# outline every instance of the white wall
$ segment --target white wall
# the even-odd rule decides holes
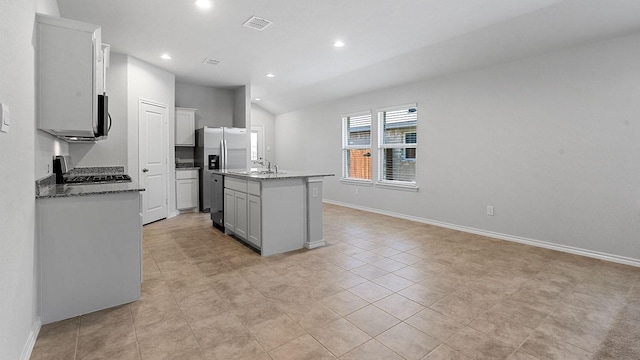
[[[0,133],[0,216],[0,320],[0,359],[19,359],[27,356],[38,329],[37,298],[37,273],[35,257],[35,191],[34,182],[37,176],[46,174],[46,167],[36,170],[37,156],[41,157],[36,141],[35,117],[34,38],[34,22],[36,9],[51,15],[58,15],[56,1],[24,1],[0,0],[0,70],[0,102],[10,107],[11,125],[8,133]]]
[[[175,126],[175,75],[128,55],[128,81],[127,85],[128,103],[128,162],[128,174],[136,181],[140,183],[139,178],[141,173],[138,162],[139,151],[138,147],[139,131],[138,113],[139,109],[139,98],[166,105],[168,109],[169,120],[168,129],[168,180],[169,214],[176,212],[175,197],[175,153],[170,150],[174,148],[175,140],[174,130]]]
[[[246,86],[242,86],[235,90],[234,95],[234,102],[233,125],[234,127],[245,128],[250,128],[251,124],[251,117],[250,88]]]
[[[53,156],[58,155],[69,155],[69,150],[68,143],[57,138],[41,130],[35,130],[35,178],[39,179],[53,173],[52,164]],[[44,14],[54,16],[60,16],[60,15],[56,0],[36,0],[35,3],[36,8],[34,12]]]
[[[264,139],[264,157],[269,160],[274,164],[278,164],[275,155],[275,116],[260,106],[255,104],[251,104],[251,126],[258,125],[262,126]]]
[[[198,109],[196,113],[196,129],[206,126],[213,127],[233,127],[234,98],[234,90],[209,87],[180,83],[175,83],[175,102],[177,107],[185,107]]]
[[[69,144],[69,151],[75,166],[94,166],[127,165],[128,143],[127,130],[128,126],[127,97],[128,60],[126,55],[115,53],[111,53],[110,60],[110,65],[107,71],[107,89],[109,112],[112,119],[112,125],[107,138],[98,142],[89,144],[73,143]]]
[[[282,168],[330,171],[338,176],[326,179],[324,188],[326,199],[436,222],[465,227],[473,231],[489,232],[512,240],[549,242],[570,251],[575,247],[593,256],[615,255],[615,260],[640,265],[640,250],[637,239],[640,229],[640,187],[637,182],[640,177],[640,54],[640,34],[480,70],[417,83],[353,97],[276,116],[276,156]],[[418,193],[372,187],[359,187],[357,196],[355,185],[341,184],[341,115],[349,113],[416,102],[419,110],[418,147]],[[486,216],[486,205],[495,205],[495,216]]]
[[[35,137],[35,159],[34,157],[35,166],[34,170],[36,179],[40,179],[53,173],[53,169],[52,167],[54,155],[69,155],[69,145],[68,143],[53,136],[41,130],[34,129]]]

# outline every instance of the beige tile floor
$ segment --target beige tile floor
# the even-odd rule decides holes
[[[617,312],[640,293],[640,269],[411,222],[332,205],[324,205],[326,247],[263,258],[213,228],[207,214],[187,214],[144,226],[144,278],[141,301],[43,326],[30,359],[297,359],[530,359],[590,359],[609,330]]]

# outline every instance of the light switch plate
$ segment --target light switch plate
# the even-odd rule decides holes
[[[5,104],[0,104],[0,131],[5,132],[5,133],[9,131],[10,121],[10,115],[8,106]]]

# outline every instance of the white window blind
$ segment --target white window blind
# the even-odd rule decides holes
[[[372,118],[371,113],[361,113],[342,117],[343,135],[343,179],[364,180],[371,181],[371,132]]]
[[[394,108],[382,110],[378,112],[379,127],[379,181],[407,185],[416,185],[417,129],[417,117],[418,111],[415,105]]]

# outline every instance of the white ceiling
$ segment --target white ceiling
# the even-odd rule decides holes
[[[111,44],[112,51],[131,55],[175,74],[178,82],[217,87],[236,87],[250,84],[252,98],[261,97],[260,105],[276,115],[312,104],[427,78],[478,68],[640,31],[640,1],[633,0],[212,0],[214,6],[205,12],[194,5],[195,0],[57,0],[62,17],[102,25],[103,42]],[[253,15],[270,20],[274,23],[261,32],[242,26]],[[202,64],[205,57],[221,60],[219,65]],[[331,45],[339,38],[347,44],[342,49]],[[170,53],[173,60],[161,60],[161,53]],[[275,73],[275,78],[264,77],[268,73]]]

